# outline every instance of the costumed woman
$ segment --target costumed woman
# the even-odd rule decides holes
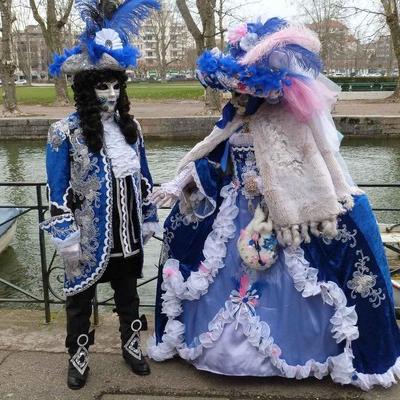
[[[90,0],[80,0],[76,5],[86,26],[77,46],[56,57],[49,70],[54,76],[62,72],[73,76],[73,90],[77,110],[64,119],[53,124],[49,131],[46,165],[47,169],[51,218],[44,222],[41,227],[52,235],[52,240],[64,262],[65,269],[64,290],[66,297],[67,330],[66,343],[70,357],[68,368],[67,384],[72,389],[79,389],[85,385],[88,374],[88,348],[94,341],[94,331],[89,332],[92,301],[97,283],[109,281],[114,291],[114,298],[120,324],[122,356],[135,374],[148,375],[150,370],[141,350],[139,338],[142,322],[139,316],[139,297],[137,291],[137,279],[142,277],[143,257],[143,245],[153,234],[158,227],[156,208],[149,200],[153,183],[148,167],[140,124],[129,114],[130,106],[126,90],[126,68],[135,66],[139,51],[129,43],[131,34],[138,34],[139,25],[158,4],[155,0],[127,0],[119,6],[113,2]]]
[[[198,60],[198,77],[204,86],[233,92],[232,99],[225,107],[221,118],[210,135],[192,149],[181,162],[176,178],[154,193],[151,199],[159,205],[171,200],[177,201],[165,223],[163,266],[159,276],[156,311],[155,335],[149,346],[148,355],[158,362],[178,355],[199,369],[224,375],[301,378],[330,376],[337,383],[355,385],[367,391],[375,385],[390,386],[400,375],[400,334],[396,322],[388,267],[377,224],[366,195],[355,187],[339,154],[340,135],[336,130],[329,112],[338,92],[335,85],[321,75],[320,42],[310,30],[274,17],[265,23],[247,23],[234,28],[229,34],[229,44],[225,53],[215,50],[205,52]]]

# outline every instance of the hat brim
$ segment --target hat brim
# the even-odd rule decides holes
[[[87,54],[83,53],[71,55],[63,64],[62,67],[62,72],[69,75],[74,75],[78,73],[83,71],[98,70],[107,70],[124,71],[126,68],[122,67],[118,61],[110,55],[106,53],[103,54],[98,62],[94,64],[91,62]]]

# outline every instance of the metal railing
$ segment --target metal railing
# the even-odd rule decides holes
[[[61,304],[65,303],[65,299],[52,285],[50,277],[56,270],[63,270],[63,268],[55,264],[57,253],[54,251],[49,264],[47,261],[45,233],[39,228],[39,224],[45,220],[45,214],[49,209],[48,204],[43,202],[43,194],[46,193],[46,183],[38,182],[0,182],[0,187],[30,187],[35,188],[35,204],[24,204],[18,205],[12,204],[4,205],[0,205],[0,209],[12,208],[21,210],[19,214],[0,223],[0,227],[31,212],[37,212],[38,230],[38,242],[40,254],[40,260],[42,287],[42,297],[0,277],[0,283],[26,296],[25,298],[10,297],[4,298],[0,298],[0,303],[18,303],[35,304],[39,303],[44,305],[45,319],[46,323],[51,322],[51,314],[50,305]],[[98,315],[99,306],[115,306],[111,301],[113,297],[100,301],[98,300],[97,291],[93,302],[93,310],[94,324],[97,325],[99,320]],[[157,279],[157,275],[137,284],[138,288],[143,286]],[[141,307],[154,307],[154,304],[142,304]],[[162,241],[162,238],[153,235],[154,240]]]
[[[0,283],[22,294],[27,298],[0,298],[0,303],[39,303],[44,305],[45,319],[46,323],[51,322],[51,313],[50,306],[53,304],[63,304],[66,300],[52,286],[50,278],[51,274],[58,269],[62,271],[62,267],[55,265],[56,251],[54,251],[49,264],[47,263],[45,233],[39,228],[39,224],[45,220],[45,214],[48,210],[48,204],[43,204],[43,195],[45,192],[46,183],[24,182],[5,183],[0,182],[0,187],[30,187],[35,188],[35,193],[36,203],[27,205],[16,205],[12,204],[6,205],[0,205],[0,209],[11,208],[17,208],[22,211],[17,215],[6,220],[0,223],[1,226],[28,213],[33,212],[37,213],[38,229],[38,242],[40,253],[40,261],[42,285],[42,295],[40,296],[6,280],[0,277]],[[93,309],[94,323],[99,324],[98,312],[99,306],[115,306],[112,302],[113,297],[100,301],[98,301],[97,292],[93,302]],[[400,188],[400,184],[359,184],[358,187],[381,188]],[[374,211],[383,211],[396,213],[400,213],[400,208],[373,208]],[[400,248],[399,244],[390,244],[386,243],[385,246],[396,253],[400,254]],[[138,288],[144,286],[157,279],[157,275],[138,284]],[[389,232],[400,224],[395,224],[388,227],[387,230]],[[154,307],[154,304],[145,304],[140,307]],[[155,240],[163,241],[161,237],[154,236]],[[400,271],[400,267],[391,272],[394,273]],[[157,269],[160,266],[156,265]]]
[[[347,92],[368,91],[395,91],[397,84],[396,82],[341,82],[337,83],[340,87],[343,92]]]

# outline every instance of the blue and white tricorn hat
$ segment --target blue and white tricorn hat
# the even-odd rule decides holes
[[[101,70],[108,69],[121,71],[135,66],[140,55],[139,49],[131,44],[131,36],[139,34],[141,24],[149,15],[151,11],[160,8],[159,2],[155,0],[126,0],[119,4],[117,0],[76,0],[75,4],[86,27],[85,31],[80,35],[78,45],[70,49],[65,49],[62,54],[56,54],[52,63],[49,67],[49,74],[53,76],[59,76],[62,72],[71,75],[87,70]]]

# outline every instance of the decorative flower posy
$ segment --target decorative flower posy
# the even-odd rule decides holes
[[[246,274],[241,277],[239,290],[233,290],[230,295],[230,299],[233,305],[233,314],[238,320],[242,311],[250,313],[253,317],[256,313],[255,308],[258,302],[259,296],[256,289],[252,289],[250,281],[249,275]]]

